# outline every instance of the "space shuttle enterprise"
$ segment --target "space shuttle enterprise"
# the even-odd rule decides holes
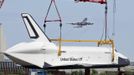
[[[4,53],[6,56],[15,62],[25,67],[34,68],[54,69],[69,69],[74,68],[72,69],[81,68],[112,68],[123,67],[129,65],[130,62],[128,58],[122,54],[118,52],[114,49],[115,50],[114,55],[115,53],[114,60],[115,61],[111,61],[112,59],[112,48],[110,47],[102,47],[76,46],[62,46],[61,53],[62,51],[62,55],[60,56],[57,55],[58,51],[58,46],[56,45],[52,42],[50,40],[35,21],[30,14],[26,13],[22,13],[21,15],[24,22],[30,38],[33,41],[29,42],[22,42],[6,50]]]

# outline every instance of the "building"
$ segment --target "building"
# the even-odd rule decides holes
[[[3,31],[2,24],[0,24],[0,52],[4,51],[5,49],[6,51],[6,44]],[[0,61],[4,61],[4,56],[1,52],[0,55]]]
[[[10,74],[23,75],[29,75],[29,69],[27,68],[21,67],[23,66],[18,65],[11,61],[0,61],[0,75],[6,75]]]

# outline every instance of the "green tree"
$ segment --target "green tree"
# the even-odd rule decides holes
[[[92,72],[92,74],[90,75],[98,75],[98,72],[97,71],[93,69]]]

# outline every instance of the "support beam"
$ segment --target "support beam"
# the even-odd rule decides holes
[[[99,45],[108,44],[113,44],[113,40],[71,40],[61,39],[61,41],[64,42],[89,42],[98,43]],[[49,39],[52,41],[59,41],[60,39]]]
[[[60,25],[60,34],[59,43],[58,56],[61,56],[61,48],[62,40],[61,42],[62,34],[62,22]]]
[[[85,75],[90,75],[90,68],[85,68]]]
[[[118,67],[118,75],[122,75],[120,69],[120,67]]]

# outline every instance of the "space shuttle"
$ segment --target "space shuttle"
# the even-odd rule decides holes
[[[110,61],[112,60],[112,48],[110,47],[99,47],[81,46],[61,46],[62,54],[61,56],[58,56],[58,46],[52,42],[50,40],[35,21],[31,15],[27,13],[22,13],[21,15],[26,27],[29,36],[32,41],[30,42],[22,42],[13,46],[5,51],[4,54],[10,59],[18,64],[19,64],[22,66],[30,68],[34,68],[53,69],[68,69],[87,68],[110,68],[123,67],[129,65],[130,62],[128,58],[115,50],[115,52],[114,61]]]

